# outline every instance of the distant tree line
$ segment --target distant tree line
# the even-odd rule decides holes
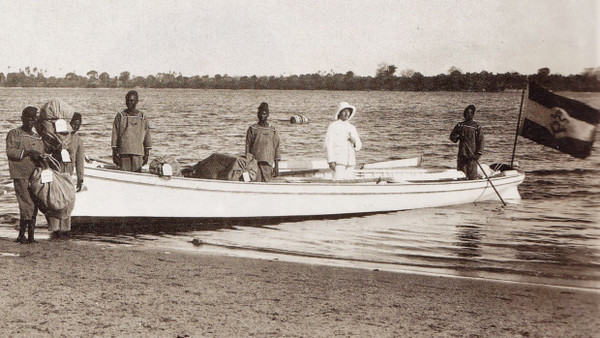
[[[464,73],[456,67],[451,67],[446,74],[427,76],[409,69],[404,70],[397,74],[397,66],[380,63],[375,76],[357,76],[351,70],[344,74],[331,72],[320,72],[312,74],[281,76],[241,76],[231,77],[227,75],[203,76],[196,75],[189,77],[174,72],[162,73],[145,77],[132,75],[126,71],[122,72],[117,76],[112,77],[106,72],[99,73],[94,70],[89,71],[84,77],[72,72],[67,73],[64,78],[43,75],[46,71],[36,68],[27,67],[16,72],[0,73],[0,87],[60,87],[115,88],[120,87],[216,89],[268,89],[291,90],[356,90],[373,91],[377,90],[400,91],[499,91],[524,88],[529,78],[554,91],[600,91],[600,68],[586,68],[580,74],[565,76],[557,74],[550,74],[550,68],[540,68],[536,74],[524,75],[515,72],[495,74],[484,71],[477,73]]]

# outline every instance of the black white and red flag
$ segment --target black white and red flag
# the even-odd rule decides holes
[[[530,81],[525,97],[525,104],[520,125],[519,134],[535,142],[552,148],[578,158],[585,158],[589,156],[594,142],[597,127],[600,122],[600,111],[582,102],[555,94]]]

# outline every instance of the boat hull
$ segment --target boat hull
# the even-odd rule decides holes
[[[143,173],[133,173],[102,168],[86,167],[84,191],[78,192],[73,216],[76,220],[80,218],[226,218],[283,217],[359,214],[453,205],[499,199],[488,180],[465,180],[418,182],[388,182],[384,180],[359,183],[349,183],[328,181],[308,183],[294,182],[272,182],[268,183],[223,181],[173,177],[169,178]],[[524,175],[516,171],[507,171],[491,180],[504,200],[513,202],[521,199],[517,187],[524,180]]]

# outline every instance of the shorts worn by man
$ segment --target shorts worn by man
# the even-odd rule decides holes
[[[246,154],[250,153],[255,157],[258,163],[260,174],[258,180],[263,182],[267,182],[271,180],[273,176],[279,175],[278,168],[278,163],[280,159],[279,146],[279,135],[277,129],[269,124],[267,120],[269,113],[268,103],[264,102],[259,105],[257,113],[258,123],[250,126],[247,131],[246,138]]]
[[[15,192],[19,206],[20,216],[20,226],[17,241],[21,243],[34,242],[34,232],[38,208],[28,190],[29,183],[29,179],[35,168],[34,158],[44,153],[44,145],[40,136],[33,131],[33,125],[37,118],[37,108],[33,107],[27,107],[22,111],[21,119],[23,123],[22,127],[10,130],[6,139],[6,151],[8,159],[10,176],[14,182]],[[25,240],[25,231],[28,227],[28,241]]]
[[[122,170],[137,172],[141,172],[142,166],[148,162],[149,153],[152,146],[149,122],[146,116],[136,108],[138,101],[138,93],[132,90],[127,93],[126,98],[127,109],[124,110],[116,115],[113,123],[111,144],[113,155],[113,162]]]

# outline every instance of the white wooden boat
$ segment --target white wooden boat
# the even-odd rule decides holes
[[[340,215],[385,212],[409,209],[436,207],[483,201],[500,201],[488,179],[466,180],[445,177],[440,179],[424,174],[416,180],[406,175],[389,176],[390,170],[382,176],[361,178],[350,181],[335,181],[319,178],[287,177],[267,183],[210,180],[178,177],[161,177],[148,173],[134,173],[105,168],[98,162],[85,165],[85,190],[78,192],[73,216],[75,222],[99,218],[126,218],[130,220],[144,218],[235,218]],[[493,173],[491,181],[504,200],[512,202],[519,201],[520,197],[517,187],[524,179],[524,173],[514,170]]]

